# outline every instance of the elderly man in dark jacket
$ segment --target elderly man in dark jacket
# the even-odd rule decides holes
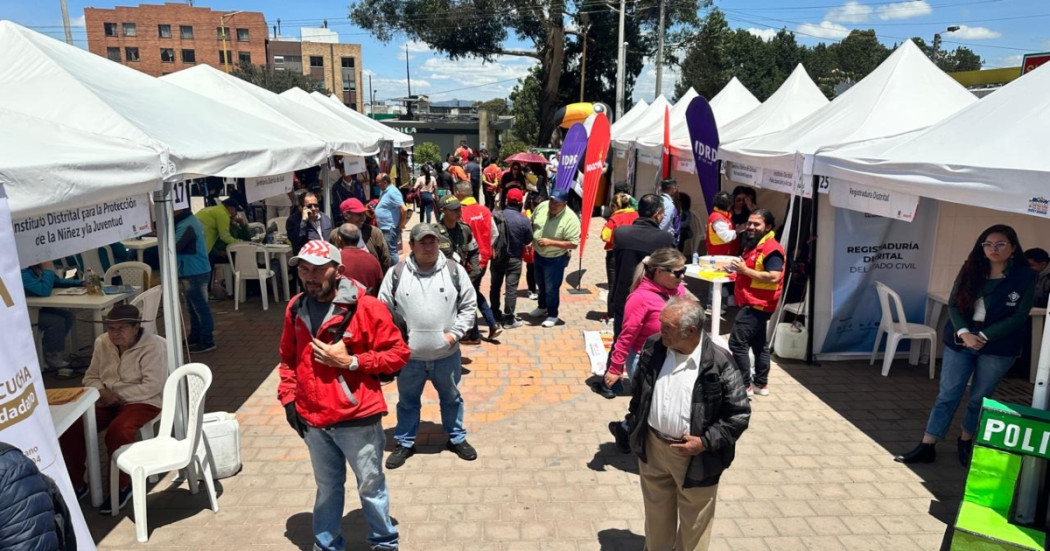
[[[660,316],[661,331],[646,342],[642,351],[627,420],[631,450],[637,455],[645,516],[646,548],[650,551],[702,551],[708,548],[720,475],[734,460],[736,441],[748,426],[751,411],[743,381],[729,353],[715,345],[702,329],[705,316],[700,303],[686,298],[670,299]]]

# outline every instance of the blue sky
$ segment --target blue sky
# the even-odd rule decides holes
[[[931,42],[935,32],[942,32],[943,47],[950,49],[963,44],[981,55],[987,67],[1019,66],[1023,53],[1050,51],[1050,0],[918,0],[882,1],[860,0],[717,0],[714,4],[725,12],[730,25],[766,37],[783,27],[794,32],[802,44],[836,41],[855,28],[875,28],[880,39],[889,46],[915,35]],[[262,11],[271,27],[280,19],[282,36],[299,37],[299,27],[317,27],[326,19],[329,27],[339,33],[341,42],[362,43],[366,84],[370,74],[378,100],[406,94],[405,71],[406,44],[411,67],[413,92],[429,94],[433,100],[505,98],[516,81],[534,62],[531,58],[503,57],[490,64],[471,59],[453,62],[420,44],[408,43],[403,37],[385,45],[347,20],[347,1],[289,0],[197,0],[196,5],[224,11],[243,10]],[[62,40],[60,1],[56,0],[0,0],[0,19],[8,19]],[[137,3],[124,2],[68,0],[76,44],[87,47],[82,15],[84,6],[104,8]],[[637,81],[634,99],[651,100],[655,89],[655,69],[648,63]],[[664,70],[664,93],[671,92],[678,72],[673,66]],[[962,27],[954,33],[944,32],[950,24]]]

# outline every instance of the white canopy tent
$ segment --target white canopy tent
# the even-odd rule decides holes
[[[333,153],[364,156],[378,153],[381,137],[378,132],[366,132],[335,117],[325,115],[291,100],[206,65],[199,65],[161,77],[161,79],[256,116],[307,134],[313,134],[328,144]]]
[[[638,136],[655,125],[662,127],[665,111],[671,104],[662,96],[658,96],[642,113],[613,132],[611,131],[611,146],[618,150],[626,150],[632,147]]]
[[[125,140],[82,131],[51,121],[40,119],[0,108],[0,125],[6,130],[0,137],[0,185],[8,198],[13,218],[17,219],[40,215],[81,205],[90,202],[96,203],[149,193],[160,186],[160,156],[157,151]]]
[[[757,108],[762,103],[734,76],[719,93],[714,96],[709,102],[718,125],[720,129],[739,118]]]
[[[640,100],[618,120],[611,125],[610,129],[610,133],[617,132],[621,128],[629,124],[638,117],[642,115],[649,104],[645,100]]]
[[[770,134],[783,130],[828,104],[829,101],[811,79],[802,64],[799,64],[774,94],[759,106],[748,113],[720,126],[719,131],[720,142],[724,145],[735,140]]]
[[[315,91],[309,95],[318,101],[325,100],[332,104],[340,111],[352,118],[358,120],[363,124],[370,126],[386,136],[390,140],[394,142],[395,147],[404,148],[412,147],[414,143],[414,138],[408,134],[396,130],[388,126],[349,107],[340,101],[334,94],[327,96]]]
[[[670,108],[668,113],[669,123],[670,144],[677,144],[689,154],[690,150],[688,129],[685,114],[690,102],[699,95],[693,88],[689,88],[685,94]],[[654,155],[661,154],[664,142],[664,135],[663,116],[653,121],[635,138],[634,147],[645,154]]]
[[[718,155],[720,159],[750,167],[748,180],[738,180],[741,172],[727,171],[732,180],[761,187],[772,187],[790,191],[793,182],[803,176],[795,174],[796,153],[803,154],[805,161],[804,174],[812,174],[812,157],[820,148],[899,134],[932,125],[976,101],[976,97],[934,65],[921,50],[910,41],[906,41],[871,73],[828,105],[780,132],[726,143],[721,146]]]
[[[395,147],[410,147],[413,143],[412,137],[397,131],[367,117],[321,94],[314,95],[297,88],[293,88],[280,94],[280,96],[312,109],[330,116],[333,114],[337,116],[343,121],[354,126],[364,132],[380,134],[385,141],[393,141]]]

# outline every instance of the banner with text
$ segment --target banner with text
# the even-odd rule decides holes
[[[367,165],[364,157],[352,155],[344,155],[342,158],[344,173],[348,175],[363,173],[367,172]]]
[[[730,180],[737,183],[746,185],[757,188],[761,185],[762,177],[762,169],[756,166],[743,164],[735,162],[727,162],[723,164],[728,165],[727,171],[727,175]]]
[[[172,184],[172,198],[173,205],[172,207],[174,211],[190,208],[190,193],[192,181],[190,180],[183,180]]]
[[[23,268],[45,261],[61,258],[148,233],[151,229],[150,214],[150,202],[147,194],[120,200],[92,204],[14,221],[13,226],[19,261]]]
[[[871,187],[842,180],[833,179],[830,186],[829,197],[830,202],[833,206],[876,215],[911,222],[915,217],[919,202],[919,196]]]
[[[248,203],[252,203],[279,195],[285,194],[293,190],[293,181],[294,173],[290,172],[288,173],[271,176],[254,178],[247,178],[245,181],[245,192]]]
[[[576,179],[578,167],[587,148],[588,136],[586,128],[580,123],[576,123],[571,126],[566,135],[558,157],[558,164],[555,181],[555,189],[562,190],[568,190]]]
[[[26,456],[34,461],[38,469],[56,482],[70,510],[79,550],[95,550],[94,544],[86,525],[64,464],[47,401],[19,270],[8,200],[0,186],[0,283],[0,328],[0,347],[4,352],[0,361],[0,440],[20,449]]]
[[[686,120],[694,162],[705,207],[709,213],[712,211],[713,197],[719,191],[720,179],[718,171],[717,154],[720,143],[717,124],[712,110],[707,100],[701,96],[696,96],[686,108]]]
[[[932,266],[937,214],[937,201],[925,201],[920,204],[914,222],[907,222],[842,208],[835,209],[835,239],[833,257],[832,319],[821,353],[871,353],[881,317],[881,310],[875,284],[877,280],[900,294],[907,319],[917,322],[924,318],[929,280]],[[897,350],[906,350],[904,343]]]
[[[606,160],[611,139],[610,132],[610,124],[607,117],[604,113],[599,113],[592,125],[585,155],[584,176],[581,215],[581,234],[579,252],[582,258],[592,213],[601,177],[606,168]]]

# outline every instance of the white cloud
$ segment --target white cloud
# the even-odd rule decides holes
[[[866,21],[873,11],[873,7],[854,1],[848,1],[845,5],[830,10],[825,17],[825,21],[844,23],[862,23]]]
[[[984,27],[969,27],[965,25],[960,25],[958,30],[947,33],[945,33],[954,38],[971,40],[994,39],[1001,37],[1001,33],[989,29]]]
[[[932,13],[932,8],[926,0],[912,0],[884,5],[877,9],[878,17],[883,20],[902,19],[907,19],[927,15]]]
[[[752,28],[748,28],[747,32],[755,36],[760,38],[764,41],[768,42],[776,36],[778,31],[774,29],[770,28],[764,29]]]
[[[1042,39],[1041,44],[1043,49],[1050,49],[1050,39]]]
[[[803,35],[829,39],[842,39],[849,35],[850,29],[841,25],[827,21],[822,21],[819,25],[810,23],[803,23],[797,27],[797,32]]]
[[[398,78],[386,77],[378,75],[373,71],[368,69],[362,69],[364,84],[367,87],[370,81],[373,90],[375,90],[377,99],[386,99],[396,97],[403,97],[407,95],[407,78]],[[426,79],[413,77],[411,82],[413,94],[425,93],[432,89],[432,84]],[[367,94],[367,90],[363,93]]]
[[[1021,67],[1023,60],[1023,55],[1018,54],[1016,55],[1011,55],[998,58],[991,60],[986,60],[983,66],[985,68],[989,68],[991,67],[998,68]]]
[[[643,59],[643,69],[635,81],[631,101],[625,101],[625,108],[629,109],[633,103],[643,99],[650,103],[655,99],[656,69],[649,57]],[[664,66],[662,73],[662,85],[661,94],[666,98],[670,99],[674,94],[675,85],[679,78],[680,74],[678,67]]]
[[[81,16],[71,18],[70,23],[71,27],[78,28],[82,28],[86,27],[86,23],[85,16],[81,14]]]
[[[530,68],[538,62],[532,58],[513,56],[499,56],[490,63],[474,58],[451,60],[445,57],[433,56],[424,61],[420,66],[413,68],[413,72],[433,85],[427,92],[433,95],[436,102],[451,99],[490,99],[494,97],[507,97],[519,79],[527,75]],[[415,78],[413,78],[413,89],[415,92]],[[444,93],[447,89],[453,91]]]
[[[433,54],[434,52],[428,45],[420,41],[410,41],[401,44],[398,50],[397,59],[404,61],[406,58],[406,49],[409,58],[413,58],[418,57],[414,54]]]

